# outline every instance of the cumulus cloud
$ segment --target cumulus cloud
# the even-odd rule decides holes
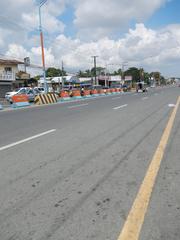
[[[43,24],[45,32],[45,41],[46,37],[51,40],[45,42],[46,65],[59,67],[61,59],[63,60],[67,69],[74,71],[93,67],[92,55],[98,55],[98,65],[105,66],[106,63],[113,64],[120,66],[123,61],[128,61],[128,66],[142,66],[149,70],[159,70],[167,74],[171,73],[166,67],[176,63],[180,60],[180,25],[176,24],[167,26],[162,29],[156,30],[148,28],[142,23],[136,24],[134,28],[129,29],[123,37],[112,38],[113,34],[118,32],[122,26],[126,26],[130,20],[134,20],[142,22],[164,4],[169,0],[154,0],[150,1],[138,0],[104,0],[103,3],[98,0],[54,0],[48,1],[47,6],[42,7]],[[0,16],[0,29],[0,45],[2,49],[6,50],[6,55],[21,58],[29,56],[32,62],[39,65],[41,64],[41,50],[39,46],[39,37],[34,30],[38,25],[37,7],[35,1],[29,0],[8,0],[1,3]],[[73,5],[75,10],[75,16],[74,23],[77,28],[77,37],[68,37],[63,34],[65,26],[59,19],[59,16],[65,11],[67,3]],[[86,40],[85,42],[83,36],[86,35]],[[6,17],[2,14],[6,11]]]
[[[135,65],[140,66],[144,66],[148,68],[156,69],[168,63],[173,59],[178,61],[180,58],[178,41],[180,41],[180,25],[172,25],[158,31],[146,28],[143,24],[136,24],[136,27],[133,29],[129,29],[128,33],[122,38],[115,40],[109,39],[108,37],[102,38],[97,41],[82,42],[78,39],[74,39],[68,38],[63,35],[58,36],[55,40],[52,46],[51,52],[55,57],[55,59],[63,59],[67,67],[76,69],[89,68],[92,66],[91,55],[99,55],[98,64],[103,66],[107,63],[120,65],[123,61],[128,61],[130,66]]]
[[[38,9],[37,4],[38,0],[7,0],[1,2],[0,13],[0,32],[1,46],[3,42],[5,42],[4,49],[13,42],[16,42],[16,44],[21,44],[27,47],[29,43],[29,36],[36,35],[39,26]],[[48,1],[42,8],[42,16],[43,28],[46,34],[50,36],[53,34],[57,35],[63,32],[65,28],[65,24],[57,18],[64,12],[65,8],[65,4],[67,0],[54,0],[52,1]]]
[[[76,2],[76,7],[74,24],[76,25],[79,30],[78,32],[80,37],[94,37],[95,39],[103,36],[107,36],[107,34],[115,31],[119,31],[121,27],[128,24],[132,20],[140,21],[141,22],[149,17],[159,8],[169,0],[155,0],[151,1],[137,0],[104,0],[103,2],[98,0],[80,0]]]
[[[52,44],[49,48],[45,49],[46,61],[46,66],[59,66],[61,60],[63,60],[67,69],[69,70],[76,71],[80,69],[87,69],[92,67],[93,63],[91,57],[93,55],[98,55],[98,66],[105,66],[107,63],[116,65],[114,68],[120,67],[123,61],[128,61],[128,66],[142,66],[149,70],[158,70],[162,71],[166,74],[168,74],[166,66],[169,66],[178,63],[180,59],[180,48],[179,44],[180,40],[180,25],[170,25],[165,28],[158,31],[146,28],[143,24],[136,24],[135,29],[129,29],[128,33],[122,38],[115,40],[109,39],[108,37],[102,38],[97,41],[84,42],[79,39],[74,39],[61,35],[57,36]],[[33,47],[28,51],[21,46],[17,46],[16,44],[10,44],[7,53],[10,56],[15,56],[18,58],[22,58],[27,55],[37,64],[41,64],[41,51],[40,47]]]

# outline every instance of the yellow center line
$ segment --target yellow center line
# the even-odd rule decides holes
[[[166,127],[164,131],[159,144],[153,157],[146,174],[138,193],[133,204],[126,221],[121,232],[119,238],[118,236],[118,240],[138,240],[144,220],[148,207],[155,182],[164,154],[173,125],[176,115],[180,102],[180,97],[179,95],[177,102],[173,111],[170,117]]]

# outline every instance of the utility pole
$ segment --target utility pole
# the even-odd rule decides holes
[[[31,58],[28,57],[24,58],[24,68],[26,74],[26,69],[29,65],[30,67],[30,59]]]
[[[107,84],[108,80],[108,65],[110,65],[106,63],[105,66],[105,87],[106,87],[110,84]]]
[[[93,60],[94,58],[94,63],[95,77],[95,84],[93,85],[98,85],[97,78],[96,65],[96,60],[98,56],[92,56]]]
[[[105,87],[107,87],[107,65],[105,68]]]
[[[41,0],[39,4],[39,24],[40,40],[41,44],[42,58],[43,73],[44,79],[44,85],[45,93],[47,93],[48,92],[48,88],[46,78],[46,74],[45,61],[44,46],[43,32],[42,29],[41,13],[41,7],[48,1],[46,0]]]
[[[62,71],[61,69],[62,77],[62,90],[64,87],[64,80],[63,76],[64,68],[64,64],[62,60]]]
[[[124,77],[124,70],[125,66],[129,65],[126,63],[128,62],[123,62],[122,65],[122,74],[121,78],[122,76],[122,81],[125,80]]]

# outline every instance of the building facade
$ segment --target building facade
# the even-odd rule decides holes
[[[14,60],[0,59],[0,98],[2,98],[4,97],[6,92],[11,91],[15,86],[16,80],[16,76],[18,72],[18,66],[19,64],[23,64],[23,62],[18,61]]]

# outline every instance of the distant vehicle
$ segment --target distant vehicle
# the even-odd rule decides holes
[[[143,82],[137,82],[136,89],[137,92],[147,92],[148,91],[145,83]]]
[[[124,84],[122,86],[123,91],[127,91],[128,90],[128,86]]]
[[[122,85],[120,84],[112,84],[111,87],[114,88],[122,88]]]
[[[37,90],[41,93],[45,93],[45,91],[44,87],[34,87],[34,90]]]
[[[102,88],[105,94],[107,92],[107,88],[108,89],[110,88],[107,86],[101,86],[101,90]]]
[[[87,87],[90,89],[98,89],[96,90],[101,89],[102,89],[103,86],[99,85],[94,85]]]
[[[35,96],[36,96],[41,93],[40,92],[38,89],[26,88],[21,88],[19,89],[18,89],[12,92],[8,92],[6,93],[5,98],[8,102],[13,103],[12,98],[14,95],[18,95],[23,94],[27,95],[28,99],[29,102],[33,102],[35,98]]]

